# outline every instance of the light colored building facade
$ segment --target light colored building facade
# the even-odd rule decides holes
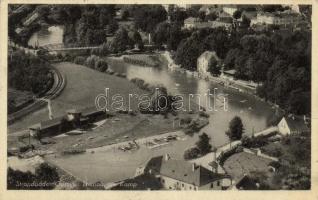
[[[199,165],[182,160],[177,160],[171,159],[169,155],[155,157],[149,160],[146,166],[141,168],[137,169],[136,175],[145,174],[150,174],[156,177],[161,184],[163,189],[170,190],[224,190],[229,188],[232,184],[232,180],[230,176],[216,173],[206,168]]]
[[[197,60],[197,69],[199,76],[205,78],[210,76],[209,67],[212,61],[212,59],[215,59],[218,63],[219,61],[219,59],[215,52],[209,51],[205,51],[205,52],[201,54]]]
[[[227,13],[232,16],[233,16],[234,12],[238,10],[238,7],[235,5],[224,5],[223,7],[223,11]]]
[[[278,25],[286,25],[297,24],[301,22],[302,21],[300,16],[298,13],[291,11],[283,11],[285,12],[273,13],[267,13],[269,12],[262,13],[258,13],[256,18],[252,19],[251,21],[251,25],[256,24]]]

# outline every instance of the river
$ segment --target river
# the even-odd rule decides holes
[[[205,132],[211,137],[211,143],[215,148],[229,142],[225,132],[228,128],[230,120],[235,116],[240,116],[243,122],[245,130],[245,134],[250,135],[255,132],[265,129],[267,119],[273,114],[274,110],[266,103],[258,100],[251,96],[227,89],[219,85],[177,72],[169,71],[165,63],[159,68],[142,67],[125,63],[117,58],[109,58],[108,61],[112,70],[121,73],[126,73],[128,79],[136,78],[140,78],[151,84],[161,84],[165,86],[169,92],[176,94],[199,94],[203,97],[209,88],[212,92],[217,87],[217,94],[228,94],[228,110],[223,110],[221,106],[217,111],[209,111],[209,124],[200,131]],[[151,157],[168,153],[174,158],[182,159],[184,150],[193,145],[198,139],[198,134],[192,137],[186,137],[186,140],[175,141],[158,149],[150,149],[143,147],[136,151],[132,152],[123,152],[116,149],[109,150],[102,147],[94,150],[94,153],[88,152],[80,155],[66,156],[48,156],[47,159],[53,162],[72,174],[88,182],[93,183],[98,181],[105,182],[119,181],[133,176],[137,167],[143,164]],[[39,44],[52,43],[56,42],[56,36],[40,37],[38,33]],[[57,34],[60,32],[50,32],[50,34]],[[199,99],[194,99],[197,103]],[[43,41],[39,40],[43,37]]]
[[[51,26],[47,28],[43,28],[39,31],[34,33],[30,38],[28,42],[28,45],[33,47],[40,46],[38,47],[44,46],[50,44],[59,44],[63,43],[63,34],[64,30],[62,26]]]

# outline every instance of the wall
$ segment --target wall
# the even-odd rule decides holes
[[[278,126],[279,132],[283,135],[288,135],[290,134],[290,130],[284,117],[279,123]]]
[[[160,180],[162,184],[164,189],[171,190],[197,190],[198,188],[196,186],[186,183],[173,179],[169,177],[163,176],[161,174],[161,176]]]

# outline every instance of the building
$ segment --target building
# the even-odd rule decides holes
[[[261,12],[257,14],[257,17],[251,20],[251,25],[258,24],[274,25],[281,26],[287,26],[292,25],[294,26],[303,21],[298,13],[295,12],[290,10],[285,10],[287,11],[273,13],[265,12]]]
[[[94,122],[106,117],[106,113],[104,111],[98,110],[94,107],[90,107],[79,111],[75,109],[73,109],[67,110],[65,115],[48,120],[42,121],[41,122],[30,127],[29,128],[29,132],[30,136],[38,136],[45,137],[57,135],[77,128],[83,128],[87,127],[90,123]]]
[[[218,62],[220,60],[216,54],[216,52],[209,51],[205,51],[205,52],[201,54],[197,60],[197,70],[200,77],[208,77],[210,75],[209,68],[210,65],[212,61],[212,59],[214,59]]]
[[[184,20],[184,28],[189,29],[197,28],[198,24],[199,24],[203,21],[201,19],[192,17],[190,17]]]
[[[285,118],[284,116],[278,124],[278,128],[280,133],[283,135],[300,134],[304,133],[308,133],[310,132],[309,123],[305,115],[304,117],[303,117],[292,115],[286,117]]]
[[[172,190],[223,190],[227,189],[231,186],[232,182],[230,176],[216,173],[206,168],[199,165],[182,160],[177,160],[171,159],[169,155],[166,154],[165,156],[160,156],[152,158],[149,160],[145,167],[141,168],[137,170],[137,175],[144,173],[154,175],[161,184],[163,189]]]
[[[223,10],[226,14],[227,13],[232,16],[233,16],[233,13],[238,10],[238,6],[236,5],[225,5],[223,6]]]
[[[221,75],[220,77],[226,79],[230,80],[234,80],[234,78],[236,71],[235,69],[230,69],[232,70],[224,70],[226,71],[222,70]]]

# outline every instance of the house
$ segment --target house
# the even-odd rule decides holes
[[[278,124],[278,126],[279,132],[283,135],[300,134],[304,133],[308,133],[310,132],[309,123],[307,120],[306,116],[302,117],[293,115],[288,115],[290,116],[285,117],[284,116]]]
[[[211,23],[211,27],[214,28],[223,27],[227,30],[231,30],[233,25],[233,24],[232,22],[217,20],[216,21],[212,21]]]
[[[208,77],[210,75],[209,68],[210,65],[212,61],[212,59],[214,59],[218,62],[220,60],[216,54],[216,52],[209,51],[205,51],[205,52],[201,54],[197,60],[197,70],[200,77]]]
[[[274,25],[283,26],[295,25],[301,22],[302,22],[301,16],[299,15],[300,14],[290,10],[285,10],[287,11],[272,13],[266,12],[262,12],[258,13],[256,18],[251,20],[251,25],[258,24]]]
[[[203,21],[199,18],[190,17],[184,20],[184,28],[187,29],[192,29],[198,27],[196,26],[202,22]]]
[[[233,13],[238,10],[238,6],[237,5],[233,5],[229,4],[230,5],[225,5],[223,6],[223,10],[224,12],[229,14],[229,15],[233,16]]]
[[[225,79],[234,80],[234,78],[236,71],[235,69],[230,69],[232,70],[226,70],[224,71],[223,69],[220,77]]]
[[[166,154],[165,156],[152,157],[143,169],[138,171],[155,176],[161,184],[163,189],[172,190],[223,190],[228,189],[231,185],[232,181],[230,176],[216,173],[204,167],[183,160],[179,160],[171,159],[169,155]]]

